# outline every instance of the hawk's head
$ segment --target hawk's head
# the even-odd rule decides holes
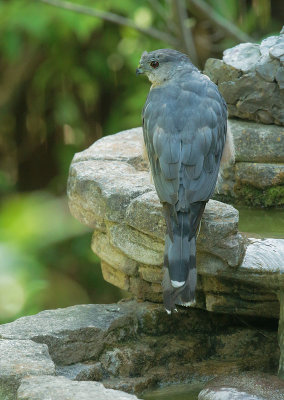
[[[148,78],[152,83],[156,84],[160,84],[172,78],[175,73],[183,68],[185,64],[190,64],[189,58],[184,54],[172,49],[160,49],[150,52],[143,52],[140,61],[139,66],[136,70],[136,74],[146,74]]]

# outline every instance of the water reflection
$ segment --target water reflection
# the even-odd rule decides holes
[[[198,400],[198,395],[203,388],[204,384],[202,383],[195,383],[193,384],[180,384],[168,386],[150,391],[145,393],[142,397],[145,400]]]
[[[243,206],[238,206],[236,207],[239,211],[239,230],[242,232],[247,233],[249,237],[261,237],[280,238],[284,238],[284,209],[268,209],[251,208]]]

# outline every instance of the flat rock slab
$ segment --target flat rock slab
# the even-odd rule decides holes
[[[225,195],[229,195],[237,198],[242,196],[242,188],[251,188],[253,194],[254,187],[261,190],[268,190],[273,187],[281,189],[284,183],[284,129],[282,126],[261,124],[249,121],[242,121],[238,119],[230,119],[229,124],[234,140],[236,153],[235,156],[236,163],[226,168],[223,172],[223,179],[219,181],[218,190],[218,194]],[[277,200],[272,197],[270,201],[270,205],[277,204]]]
[[[266,125],[249,121],[243,121],[239,119],[229,119],[229,126],[233,136],[234,140],[236,154],[235,155],[236,162],[267,163],[271,164],[280,163],[284,163],[284,154],[283,150],[284,146],[284,128],[276,125]]]
[[[122,161],[140,169],[147,169],[147,166],[143,157],[144,148],[144,144],[141,127],[130,129],[117,134],[117,141],[113,142],[113,136],[111,135],[104,137],[103,139],[96,142],[87,149],[85,151],[75,154],[73,162],[80,162],[93,160],[112,161]]]
[[[260,45],[252,43],[243,43],[224,51],[222,60],[211,59],[207,60],[204,73],[208,75],[218,86],[227,103],[230,117],[235,116],[244,119],[248,119],[267,124],[273,124],[284,125],[284,100],[282,91],[284,87],[284,70],[283,66],[284,34],[280,32],[280,35],[267,38],[262,41]]]
[[[240,162],[236,164],[235,171],[235,179],[238,184],[247,184],[261,189],[275,186],[284,185],[284,164],[270,164],[258,163],[244,162]]]
[[[122,306],[114,305],[80,305],[63,309],[51,310],[44,311],[34,316],[23,317],[11,323],[0,325],[0,338],[7,339],[30,339],[39,343],[44,343],[48,345],[50,355],[55,362],[62,365],[75,363],[95,358],[102,350],[105,342],[111,343],[112,337],[117,335],[121,337],[133,335],[137,328],[129,311],[130,304],[126,304]],[[22,341],[18,341],[19,345]]]
[[[19,385],[22,378],[29,375],[55,375],[55,366],[48,353],[48,347],[44,344],[39,344],[29,340],[0,340],[0,398],[6,400],[15,399],[16,393]]]
[[[200,273],[209,276],[219,276],[240,282],[254,284],[257,286],[273,291],[278,292],[284,287],[284,239],[263,239],[249,238],[245,255],[243,261],[237,268],[228,268],[217,258],[212,258],[211,269],[207,270],[203,260],[206,256],[200,256],[201,262],[201,269]]]
[[[248,372],[248,373],[239,375],[220,377],[215,379],[207,384],[205,389],[201,391],[198,397],[198,400],[284,400],[284,381],[279,379],[278,377],[266,374],[260,374]]]
[[[108,389],[105,388],[102,383],[96,382],[81,381],[79,382],[71,381],[64,377],[58,377],[46,376],[44,377],[32,377],[23,379],[18,391],[17,400],[74,400],[88,400],[92,399],[99,400],[137,400],[136,396],[116,390]]]
[[[284,286],[284,239],[259,239],[249,238],[248,245],[244,259],[240,266],[236,268],[227,268],[225,264],[221,262],[219,258],[200,254],[198,258],[199,272],[201,279],[202,291],[205,295],[206,310],[222,313],[236,313],[241,315],[260,316],[271,318],[279,318],[279,301],[275,293],[279,294]]]
[[[149,173],[145,171],[139,171],[126,162],[90,160],[92,161],[81,161],[73,163],[71,166],[68,184],[68,193],[71,200],[69,204],[72,214],[83,223],[91,227],[96,227],[101,223],[103,223],[105,218],[113,222],[119,222],[123,220],[125,216],[126,210],[131,200],[153,189],[149,179]]]

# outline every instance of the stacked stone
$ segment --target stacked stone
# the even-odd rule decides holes
[[[206,63],[204,72],[217,84],[228,105],[229,116],[256,122],[243,122],[238,119],[231,121],[233,135],[235,140],[236,152],[236,165],[225,172],[225,179],[219,191],[222,195],[230,195],[241,199],[251,205],[280,206],[284,205],[284,132],[283,128],[284,122],[284,29],[279,36],[274,36],[264,39],[260,44],[244,43],[225,51],[222,60],[210,59]]]
[[[160,203],[150,176],[147,163],[143,159],[143,135],[140,127],[103,138],[84,151],[75,155],[71,165],[68,183],[69,206],[73,216],[93,229],[92,249],[101,259],[102,272],[105,280],[131,293],[139,300],[162,301],[162,276],[165,224]],[[236,314],[264,318],[279,318],[279,298],[283,309],[284,267],[284,239],[248,239],[238,232],[238,211],[229,205],[211,199],[206,206],[197,245],[198,282],[196,307],[217,313]],[[280,201],[284,183],[283,156],[283,128],[274,124],[282,124],[283,99],[278,92],[282,88],[281,77],[282,66],[278,66],[272,82],[264,81],[263,88],[252,79],[252,74],[261,76],[254,65],[248,71],[241,64],[232,66],[228,63],[229,54],[237,50],[231,49],[225,53],[223,61],[211,60],[208,65],[215,65],[216,79],[225,98],[241,84],[242,88],[238,93],[238,99],[235,103],[228,101],[230,115],[239,117],[253,119],[258,122],[235,120],[228,121],[236,143],[236,165],[227,171],[228,179],[224,181],[221,191],[235,195],[234,185],[242,188],[248,185],[260,191],[279,189]],[[252,54],[259,54],[258,69],[265,76],[261,62],[276,64],[282,61],[282,36],[268,39],[260,45],[240,45],[236,62],[241,59],[241,50],[253,48]],[[256,100],[266,88],[266,83],[273,84],[275,97],[269,96],[270,109],[262,96],[261,104],[265,102],[263,111],[259,104],[257,110],[245,102]],[[282,352],[279,369],[280,376],[284,376],[283,339],[283,311],[279,325],[279,341]],[[257,56],[251,56],[249,65],[253,65],[252,60]],[[247,105],[245,115],[242,103]],[[256,89],[260,93],[250,96]],[[274,57],[271,63],[266,57]]]
[[[83,223],[93,228],[92,250],[101,258],[102,271],[105,280],[122,289],[130,292],[141,300],[162,302],[162,273],[165,227],[161,206],[143,159],[143,137],[141,127],[105,137],[95,143],[88,149],[75,155],[71,165],[68,186],[69,203],[72,214]],[[238,231],[238,211],[231,206],[211,199],[206,207],[197,244],[198,250],[198,277],[197,307],[212,311],[279,318],[279,304],[277,296],[283,281],[284,240],[271,239],[261,240],[247,240]]]

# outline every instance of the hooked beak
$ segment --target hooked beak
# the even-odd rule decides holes
[[[136,76],[142,74],[144,74],[144,71],[141,67],[140,65],[139,68],[136,69]]]

